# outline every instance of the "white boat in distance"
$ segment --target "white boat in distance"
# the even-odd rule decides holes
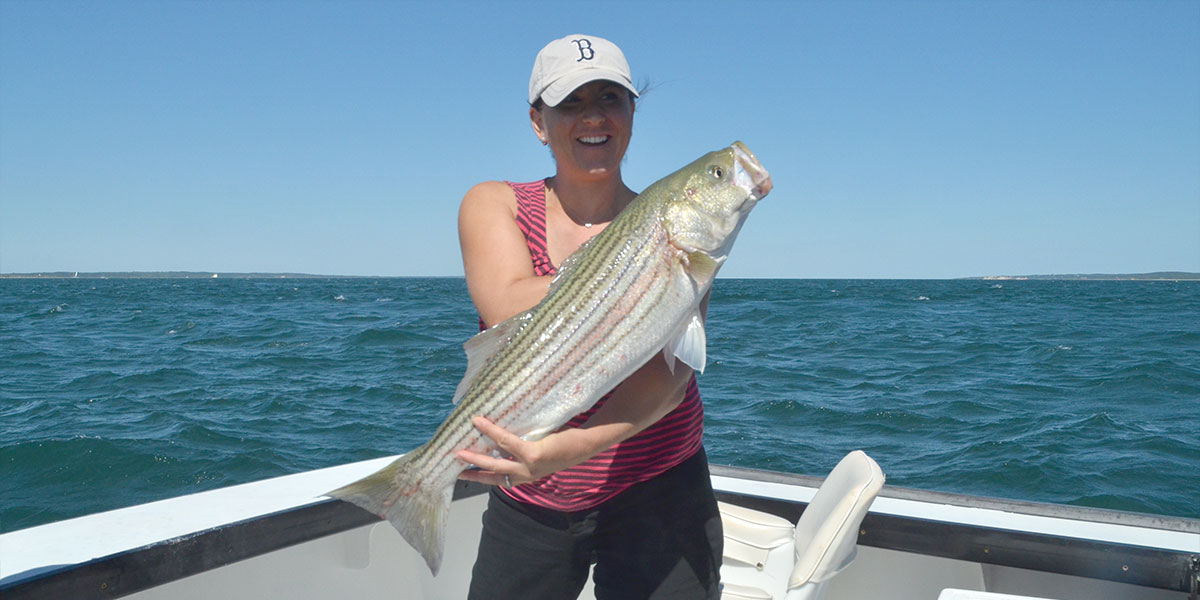
[[[389,598],[425,600],[465,598],[488,490],[483,486],[459,481],[450,517],[445,561],[437,578],[432,576],[419,555],[385,522],[353,505],[319,496],[323,492],[373,472],[396,458],[388,457],[189,495],[39,526],[0,535],[0,595],[4,600],[127,597],[136,599]],[[884,486],[857,528],[857,557],[819,591],[826,600],[885,598],[899,600],[1046,598],[1061,600],[1195,600],[1200,582],[1200,520],[1167,517],[1067,506],[991,499]],[[823,478],[713,465],[712,480],[720,500],[735,508],[758,511],[764,527],[795,524],[817,492]],[[729,553],[742,542],[726,543],[725,598],[783,598],[781,594],[745,586],[774,567]],[[770,547],[762,547],[761,557],[779,554]],[[581,598],[593,598],[589,583]]]

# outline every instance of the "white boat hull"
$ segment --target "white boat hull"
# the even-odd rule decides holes
[[[390,457],[222,489],[64,521],[0,535],[0,595],[7,600],[30,598],[238,599],[359,597],[428,600],[465,598],[487,496],[482,486],[460,483],[451,512],[444,565],[438,577],[431,576],[422,559],[388,524],[348,504],[316,496],[392,461]],[[1051,505],[1013,502],[885,487],[863,522],[856,561],[829,584],[828,600],[884,597],[899,600],[934,600],[947,587],[1064,600],[1182,600],[1188,598],[1200,572],[1200,521]],[[819,478],[713,466],[714,487],[723,501],[771,512],[795,522],[820,483]]]

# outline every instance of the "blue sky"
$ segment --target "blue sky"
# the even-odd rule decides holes
[[[751,214],[722,277],[955,277],[975,275],[1200,270],[1200,2],[609,2],[0,2],[0,272],[165,270],[298,272],[356,275],[461,275],[455,220],[461,195],[474,183],[490,179],[531,180],[550,174],[553,162],[529,129],[525,97],[532,60],[545,41],[575,32],[605,36],[623,47],[638,82],[651,85],[638,107],[624,178],[637,190],[710,150],[743,139],[772,173],[776,189]]]

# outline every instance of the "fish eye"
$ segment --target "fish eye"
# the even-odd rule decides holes
[[[718,180],[723,178],[724,173],[721,167],[716,165],[712,165],[708,170],[709,174]]]

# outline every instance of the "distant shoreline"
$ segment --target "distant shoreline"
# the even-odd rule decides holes
[[[334,275],[294,273],[184,271],[140,272],[77,272],[57,271],[37,273],[0,273],[0,279],[214,279],[377,279],[419,277],[462,277],[458,276],[384,276],[362,275]],[[947,278],[928,278],[949,280],[1013,281],[1036,280],[1084,281],[1200,281],[1200,272],[1161,271],[1157,272],[1126,274],[1053,274],[1031,275],[995,275]],[[909,279],[905,278],[798,278],[805,279]]]
[[[1132,280],[1139,281],[1165,281],[1200,280],[1200,273],[1188,272],[1166,271],[1157,272],[1130,274],[1054,274],[1011,276],[997,276],[967,277],[966,279],[1005,281],[1022,280],[1083,280],[1106,281]]]

